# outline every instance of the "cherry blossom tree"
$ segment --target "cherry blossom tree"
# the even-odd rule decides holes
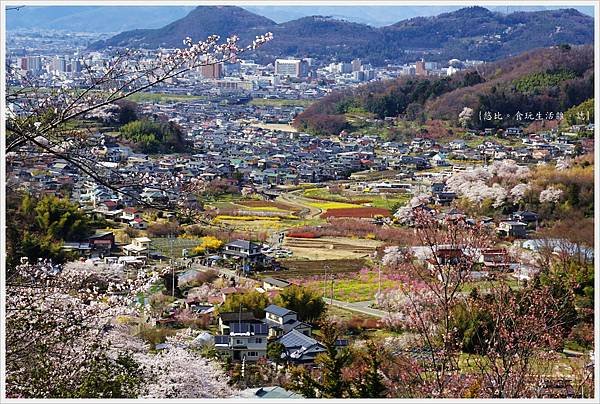
[[[124,280],[115,279],[92,269],[69,263],[63,270],[48,263],[33,264],[24,264],[17,267],[6,281],[6,349],[5,353],[6,367],[7,395],[14,397],[67,397],[78,392],[80,387],[91,377],[99,358],[106,356],[108,351],[108,341],[105,337],[113,321],[117,316],[137,312],[136,295],[145,291],[158,280],[158,272],[140,272],[136,278]]]
[[[495,176],[499,179],[506,182],[511,183],[525,179],[529,178],[531,174],[530,169],[526,166],[521,166],[517,164],[514,160],[510,159],[502,159],[504,160],[494,161],[488,168],[491,174]]]
[[[549,203],[553,204],[558,202],[563,194],[563,190],[559,188],[553,186],[549,186],[549,187],[545,189],[541,192],[539,197],[540,203]]]
[[[557,159],[555,168],[559,171],[563,171],[572,167],[573,163],[572,159],[566,158],[562,157],[564,158],[561,158]]]
[[[411,198],[407,204],[401,207],[394,213],[394,217],[397,219],[400,224],[411,224],[414,220],[414,211],[419,210],[431,202],[432,196],[431,192],[425,192],[416,194]]]
[[[186,348],[173,345],[167,349],[157,354],[140,353],[133,356],[148,371],[144,374],[149,382],[144,387],[139,397],[143,398],[219,398],[234,397],[237,391],[228,385],[228,378],[218,363],[209,360]]]
[[[465,299],[460,290],[468,279],[481,249],[491,246],[492,237],[484,226],[470,225],[463,221],[448,221],[443,224],[424,212],[416,212],[415,239],[419,246],[419,254],[413,249],[406,249],[402,263],[396,269],[406,274],[398,290],[377,296],[378,305],[392,313],[386,321],[394,322],[395,325],[418,335],[423,344],[423,348],[426,357],[425,364],[432,373],[432,377],[426,382],[433,397],[445,397],[449,392],[458,367],[458,357],[460,346],[456,339],[452,323],[453,308]],[[400,250],[388,249],[388,261],[398,265]]]
[[[474,112],[472,108],[466,107],[464,107],[462,111],[459,114],[459,116],[458,121],[460,126],[464,128],[469,127],[470,123],[471,123]]]
[[[510,196],[513,202],[517,204],[520,204],[524,202],[527,194],[531,189],[531,185],[527,183],[520,183],[511,188],[510,192]]]
[[[480,313],[485,313],[485,317],[479,324],[475,333],[478,345],[477,355],[468,356],[468,363],[476,368],[481,376],[481,395],[485,397],[502,398],[539,397],[544,383],[553,372],[551,367],[542,365],[556,362],[555,351],[560,348],[566,320],[563,315],[562,301],[554,297],[549,287],[530,287],[515,291],[504,284],[493,288],[487,293],[474,298],[473,307]]]
[[[454,192],[472,202],[480,206],[485,200],[491,200],[493,208],[499,208],[504,204],[509,194],[510,186],[528,178],[531,174],[528,167],[518,165],[514,160],[506,159],[507,160],[495,161],[490,165],[485,167],[479,167],[469,170],[455,173],[445,182],[448,189]]]

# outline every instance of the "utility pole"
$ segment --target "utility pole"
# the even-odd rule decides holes
[[[173,254],[173,241],[172,234],[169,234],[170,254],[170,260],[172,268],[172,297],[174,297],[175,285],[175,268]]]
[[[333,305],[334,289],[334,278],[332,275],[331,280],[331,296],[330,301],[331,305]]]
[[[324,272],[325,272],[324,276],[323,287],[323,298],[325,298],[327,294],[327,281],[328,269],[329,269],[328,265],[325,265],[324,268]]]

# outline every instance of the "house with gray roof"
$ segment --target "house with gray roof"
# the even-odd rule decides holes
[[[296,312],[276,305],[271,304],[265,308],[265,322],[269,327],[269,337],[276,337],[287,333],[293,330],[295,330],[305,335],[310,336],[311,334],[311,326],[304,322],[298,320]]]
[[[285,348],[284,357],[293,362],[300,363],[306,363],[313,362],[317,355],[326,351],[325,346],[313,338],[304,334],[299,331],[294,329],[279,338],[278,340]]]
[[[261,251],[261,245],[250,241],[238,239],[231,242],[225,245],[223,253],[223,258],[238,261],[244,271],[247,272],[251,270],[254,266],[264,264],[265,256]]]

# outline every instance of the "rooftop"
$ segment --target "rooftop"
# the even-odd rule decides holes
[[[282,317],[289,314],[295,314],[295,312],[291,310],[272,304],[265,308],[265,312],[273,314],[277,316]]]

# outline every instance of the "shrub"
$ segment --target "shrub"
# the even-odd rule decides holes
[[[206,236],[202,238],[202,242],[199,245],[192,249],[192,254],[195,255],[203,254],[206,252],[216,251],[222,247],[224,242],[213,236]]]
[[[138,334],[139,337],[151,345],[151,349],[155,349],[156,345],[165,342],[167,337],[172,336],[176,334],[176,330],[167,328],[158,327],[154,327],[145,324],[141,324]]]
[[[176,222],[166,222],[162,223],[155,223],[149,226],[147,230],[149,237],[165,237],[171,235],[177,236],[183,232],[181,226]]]

